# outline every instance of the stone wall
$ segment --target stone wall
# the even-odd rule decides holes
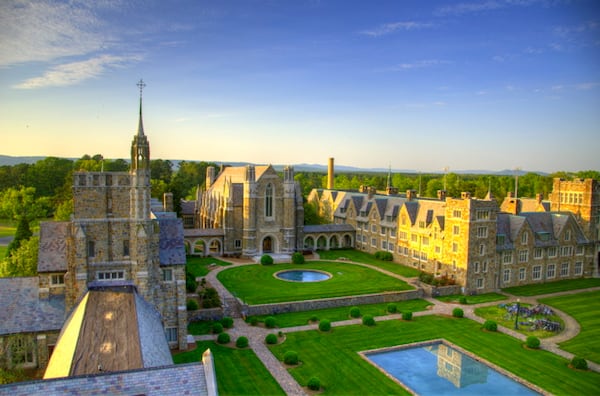
[[[462,294],[461,287],[460,285],[442,286],[433,286],[425,283],[421,283],[420,286],[423,290],[425,296],[435,297],[439,297],[460,294]]]
[[[222,307],[217,308],[199,309],[200,310],[188,311],[187,314],[188,322],[191,322],[207,320],[221,320],[224,316]]]

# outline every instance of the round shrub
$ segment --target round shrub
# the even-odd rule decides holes
[[[253,316],[249,318],[249,322],[252,326],[256,326],[258,323],[258,318]]]
[[[244,348],[248,347],[249,343],[249,342],[248,338],[244,336],[240,336],[236,341],[236,347],[240,348]]]
[[[274,317],[270,316],[268,317],[266,317],[264,322],[265,326],[265,327],[270,328],[274,328],[276,325],[276,321]]]
[[[491,320],[486,320],[483,325],[483,327],[485,330],[494,332],[497,331],[497,324],[495,321]]]
[[[361,310],[357,307],[352,307],[349,313],[352,318],[359,318],[361,316],[360,311]]]
[[[273,259],[270,255],[266,254],[265,253],[262,257],[261,255],[260,263],[263,265],[270,265],[274,264],[274,260]]]
[[[312,315],[309,320],[309,321],[314,323],[319,321],[319,319],[316,315]]]
[[[305,259],[302,253],[298,252],[296,252],[292,254],[291,259],[293,264],[303,264],[305,263]]]
[[[311,377],[308,382],[307,387],[311,390],[318,391],[320,388],[321,387],[319,378],[315,377]]]
[[[538,349],[540,346],[540,339],[534,336],[528,336],[526,340],[526,346],[529,348],[534,349]]]
[[[571,366],[576,369],[583,370],[588,370],[588,366],[587,362],[584,358],[576,356],[571,360]]]
[[[396,313],[397,311],[397,305],[395,303],[391,303],[387,305],[387,312],[390,313]]]
[[[272,334],[268,334],[265,338],[265,342],[268,344],[274,345],[272,344],[277,344],[278,338],[276,334],[270,333]]]
[[[230,317],[223,317],[221,321],[221,325],[222,324],[224,328],[229,329],[233,327],[233,323],[234,323],[233,319]]]
[[[298,357],[298,353],[294,351],[290,350],[291,351],[286,351],[284,355],[284,363],[290,365],[297,365],[299,360]]]
[[[458,318],[462,318],[464,316],[464,312],[463,309],[459,308],[454,308],[452,312],[452,316]]]
[[[365,325],[369,326],[373,326],[375,325],[375,321],[372,315],[365,315],[362,320],[362,323]]]
[[[193,299],[188,299],[186,305],[187,310],[190,311],[198,310],[199,306],[197,301]]]
[[[324,332],[328,332],[331,328],[331,324],[329,320],[323,319],[325,320],[320,321],[319,326],[319,330]]]
[[[406,321],[408,321],[412,320],[413,313],[410,311],[403,311],[402,314],[402,319]]]
[[[465,296],[461,296],[459,299],[459,303],[462,304],[467,304],[467,298]]]
[[[217,322],[218,323],[213,323],[212,328],[212,332],[215,334],[221,334],[223,331],[223,326],[222,324]]]
[[[220,344],[225,344],[229,343],[231,339],[230,338],[230,334],[222,332],[224,333],[220,333],[217,338],[217,342]]]

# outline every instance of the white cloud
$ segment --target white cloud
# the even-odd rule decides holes
[[[131,62],[140,60],[139,56],[130,56],[126,57],[122,56],[103,55],[83,61],[69,63],[56,66],[45,72],[42,76],[31,78],[14,86],[14,88],[23,89],[33,89],[52,86],[62,86],[73,85],[87,79],[97,77],[110,69],[124,66]]]
[[[402,63],[384,70],[389,71],[404,71],[418,69],[427,68],[436,66],[444,64],[448,64],[451,62],[441,60],[432,60],[423,60],[410,63]]]
[[[460,15],[490,11],[515,6],[528,6],[536,4],[547,4],[548,0],[489,0],[482,2],[467,2],[455,4],[438,8],[435,12],[435,14],[440,16],[451,15]]]
[[[361,31],[361,34],[373,37],[377,37],[393,33],[397,31],[406,31],[419,29],[430,28],[433,24],[408,21],[404,22],[399,22],[383,24],[375,28],[376,29]]]

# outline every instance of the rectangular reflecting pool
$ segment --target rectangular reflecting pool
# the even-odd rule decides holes
[[[536,391],[497,371],[488,365],[469,356],[458,348],[444,341],[437,341],[433,343],[421,344],[417,346],[382,351],[364,352],[363,356],[385,373],[394,378],[414,393],[425,396],[432,395],[540,395]]]

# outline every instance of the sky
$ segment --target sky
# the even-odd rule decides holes
[[[267,164],[324,164],[333,156],[336,164],[368,168],[387,168],[427,172],[517,169],[546,172],[600,170],[600,3],[596,0],[367,1],[289,0],[175,0],[24,1],[4,0],[0,2],[0,155],[77,157],[100,154],[107,158],[128,158],[132,136],[137,130],[140,93],[136,84],[141,78],[147,84],[143,92],[144,127],[151,146],[151,158]]]

